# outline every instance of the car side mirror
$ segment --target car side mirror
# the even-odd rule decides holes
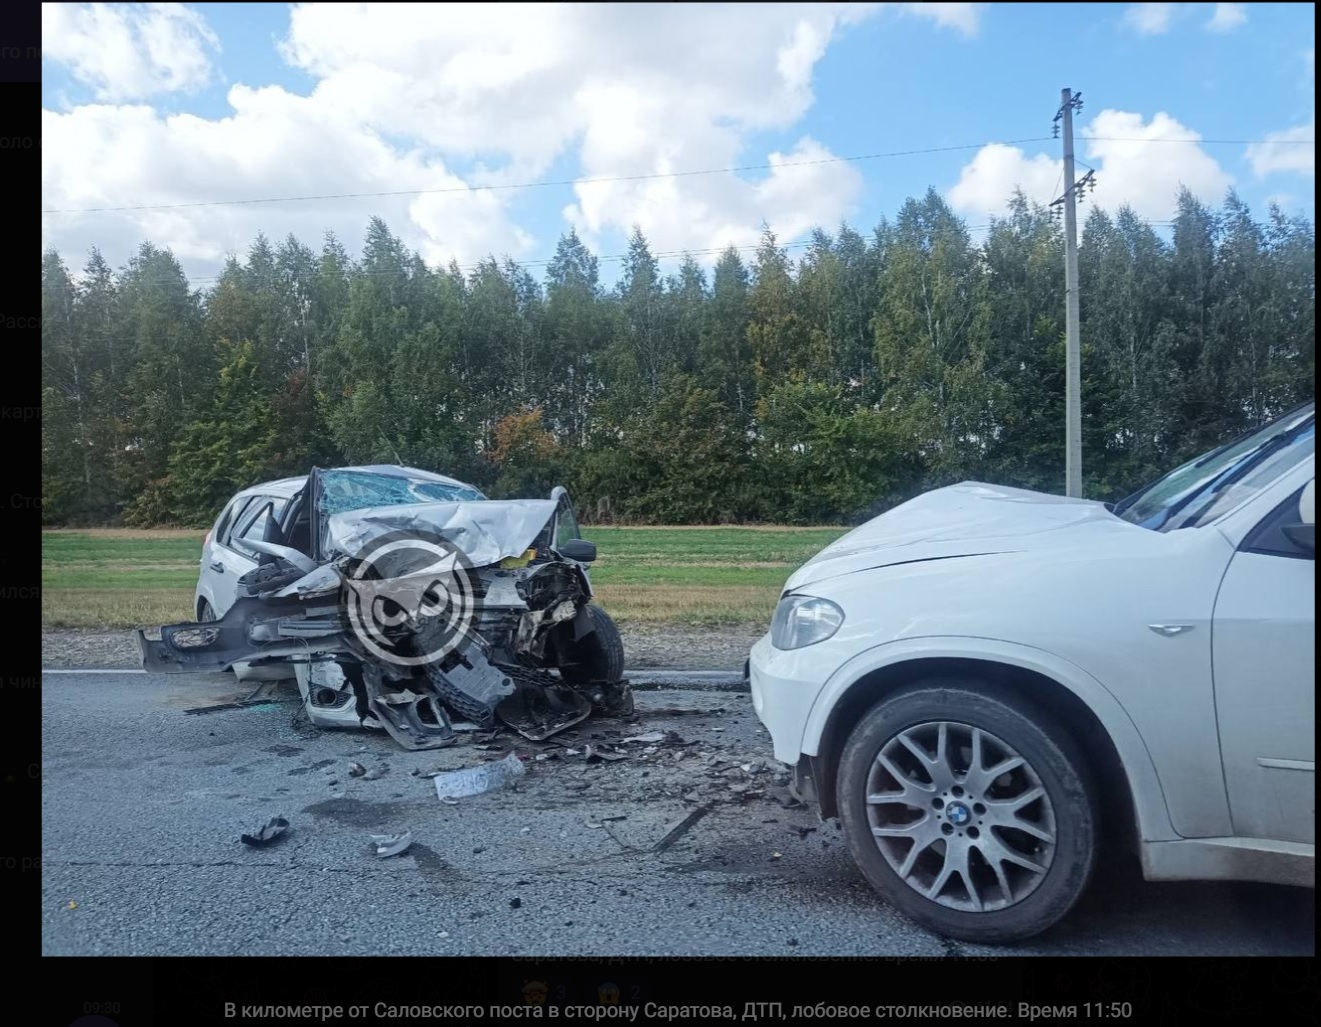
[[[1315,524],[1300,524],[1285,525],[1282,529],[1285,535],[1297,546],[1310,554],[1314,554],[1314,540]]]
[[[557,548],[560,554],[567,559],[579,563],[592,563],[597,557],[597,548],[595,543],[581,539],[571,539],[559,543]]]

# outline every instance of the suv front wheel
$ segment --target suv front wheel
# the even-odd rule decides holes
[[[944,936],[977,942],[1010,942],[1040,933],[1064,917],[1085,889],[1095,861],[1097,809],[1084,758],[1074,741],[1049,715],[1015,699],[988,695],[969,680],[943,679],[922,682],[885,697],[862,718],[843,747],[837,780],[839,814],[853,857],[871,884],[902,912]]]

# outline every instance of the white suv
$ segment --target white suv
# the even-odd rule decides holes
[[[1172,472],[1116,506],[972,482],[928,492],[855,529],[797,570],[783,591],[770,631],[751,651],[749,671],[755,709],[772,736],[776,758],[793,766],[796,793],[839,818],[863,875],[895,906],[946,936],[976,941],[1010,941],[1040,932],[1064,916],[1084,890],[1095,862],[1136,847],[1146,879],[1244,879],[1314,887],[1314,404],[1309,404]]]

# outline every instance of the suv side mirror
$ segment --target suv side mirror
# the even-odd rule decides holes
[[[581,539],[573,539],[560,542],[557,547],[559,554],[569,560],[580,563],[591,563],[596,559],[597,549],[595,543]]]

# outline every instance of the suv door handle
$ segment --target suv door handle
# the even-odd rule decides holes
[[[210,569],[219,573],[224,573],[224,563],[216,561],[209,564]]]

